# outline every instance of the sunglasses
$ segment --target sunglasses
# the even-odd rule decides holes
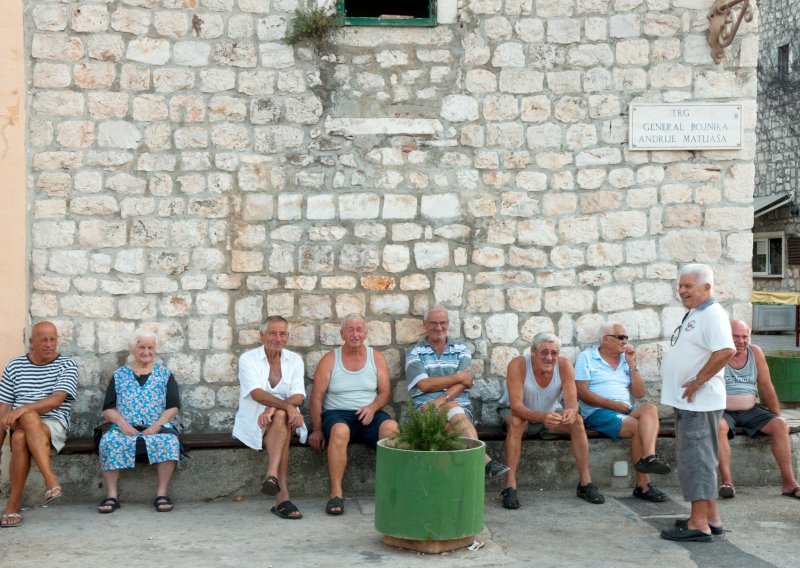
[[[620,341],[627,340],[628,340],[629,336],[628,335],[620,334],[606,334],[606,337],[613,337]]]
[[[673,346],[677,343],[678,339],[680,336],[683,324],[686,320],[691,312],[689,309],[684,316],[681,322],[675,329],[670,339],[670,345]]]

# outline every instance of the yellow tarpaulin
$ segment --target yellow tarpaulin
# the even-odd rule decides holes
[[[800,293],[782,292],[777,292],[760,291],[751,293],[750,302],[753,303],[789,304],[800,304]]]

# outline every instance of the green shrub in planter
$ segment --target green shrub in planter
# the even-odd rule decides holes
[[[377,448],[375,526],[389,544],[426,552],[439,552],[467,545],[483,530],[485,444],[478,440],[460,438],[458,434],[445,428],[446,416],[431,406],[422,411],[411,410],[397,437],[380,441]]]

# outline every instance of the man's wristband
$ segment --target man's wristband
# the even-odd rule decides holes
[[[449,399],[449,395],[447,391],[444,391],[445,402],[447,402]]]

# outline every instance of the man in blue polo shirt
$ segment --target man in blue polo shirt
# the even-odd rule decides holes
[[[446,412],[450,427],[461,433],[464,437],[479,439],[473,421],[472,408],[468,389],[472,386],[474,378],[470,369],[471,357],[470,349],[465,342],[446,337],[449,327],[449,314],[444,306],[436,305],[428,310],[423,323],[428,336],[408,351],[406,358],[405,371],[409,391],[415,406],[419,408],[427,404],[432,404]],[[491,459],[487,453],[486,458],[485,474],[487,479],[498,479],[510,469],[503,464]]]
[[[649,474],[665,474],[670,472],[670,466],[659,458],[655,451],[659,427],[658,411],[654,404],[647,402],[632,407],[630,397],[641,398],[645,395],[644,382],[637,365],[635,348],[627,342],[628,336],[623,325],[616,323],[608,323],[601,327],[601,341],[599,346],[585,350],[578,357],[575,367],[575,377],[579,401],[586,428],[596,430],[618,442],[620,438],[631,438],[631,456],[636,472],[636,486],[633,492],[635,497],[652,502],[661,502],[667,499],[667,495],[656,487],[650,480]]]

